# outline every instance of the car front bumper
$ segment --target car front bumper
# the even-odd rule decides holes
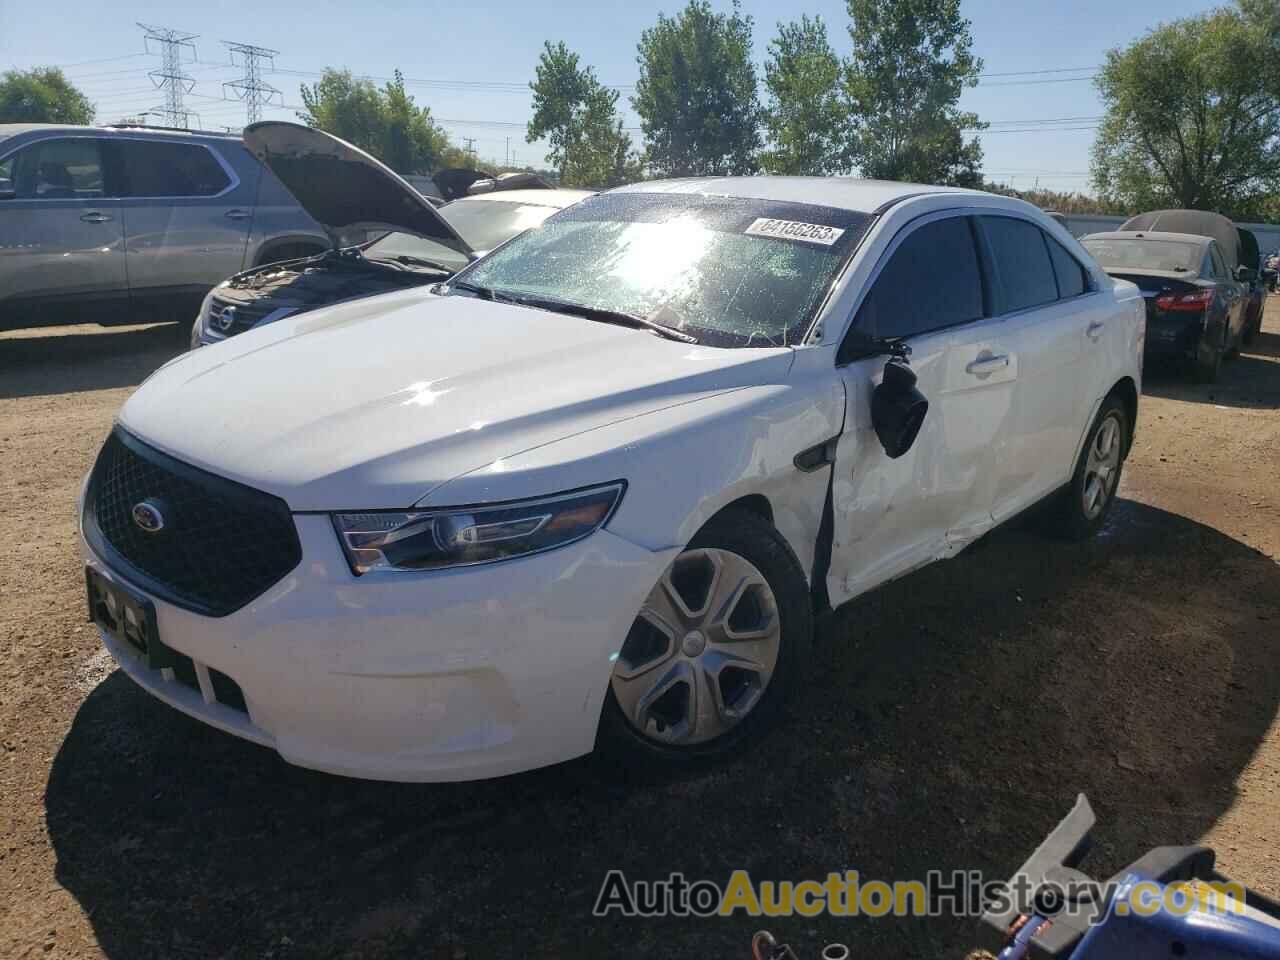
[[[337,774],[383,780],[452,781],[505,775],[570,759],[591,752],[613,661],[644,598],[678,550],[649,551],[602,529],[579,543],[535,556],[457,570],[353,576],[326,515],[296,515],[303,559],[298,566],[259,598],[224,618],[205,617],[148,595],[102,561],[82,539],[85,561],[103,576],[152,601],[161,642],[191,660],[199,684],[186,684],[171,670],[153,670],[125,644],[104,633],[104,644],[126,673],[161,701],[225,731],[274,749],[289,763]],[[219,671],[239,684],[245,710],[220,702],[208,671]]]

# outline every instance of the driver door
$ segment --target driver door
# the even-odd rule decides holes
[[[109,195],[99,141],[92,137],[56,137],[33,142],[0,159],[0,178],[11,184],[0,198],[0,310],[24,322],[98,319],[110,305],[123,306],[127,293],[123,234],[118,200]]]
[[[890,460],[879,443],[871,418],[871,393],[882,377],[885,356],[853,358],[840,367],[847,400],[846,431],[840,438],[832,487],[834,535],[828,590],[834,605],[935,559],[951,555],[994,525],[991,515],[1003,442],[1007,439],[1019,359],[1005,340],[1001,322],[990,317],[974,225],[970,216],[948,213],[921,218],[895,237],[856,314],[851,330],[875,337],[903,338],[911,350],[910,365],[930,406],[919,435],[904,456]]]

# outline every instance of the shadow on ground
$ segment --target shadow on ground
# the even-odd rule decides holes
[[[683,874],[723,882],[732,868],[748,868],[757,879],[823,879],[830,870],[858,869],[864,878],[911,879],[928,870],[978,869],[1006,877],[1085,790],[1100,814],[1092,870],[1105,875],[1157,844],[1193,842],[1232,805],[1237,777],[1272,722],[1280,699],[1280,567],[1253,549],[1185,518],[1123,500],[1103,536],[1079,546],[1048,542],[1026,526],[995,533],[970,552],[884,588],[839,611],[823,630],[823,654],[789,724],[744,759],[667,784],[621,788],[584,761],[501,781],[445,786],[387,785],[346,780],[289,768],[271,753],[210,730],[153,700],[116,671],[85,700],[53,763],[44,801],[59,882],[79,900],[111,958],[352,956],[477,957],[546,956],[746,957],[750,932],[765,925],[809,957],[830,940],[850,944],[855,956],[957,956],[974,941],[975,921],[963,919],[592,919],[591,908],[606,870],[620,866],[633,878]]]
[[[1143,389],[1144,394],[1182,401],[1211,403],[1224,406],[1263,409],[1280,408],[1280,378],[1276,375],[1280,366],[1280,333],[1258,332],[1250,345],[1242,346],[1238,355],[1225,360],[1217,384],[1198,383],[1185,365],[1162,358],[1148,358],[1145,365]]]
[[[124,328],[77,327],[75,333],[68,333],[65,328],[48,332],[36,330],[0,337],[0,399],[59,394],[135,386],[161,365],[188,348],[190,324],[169,324]]]

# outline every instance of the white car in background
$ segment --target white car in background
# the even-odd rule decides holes
[[[583,755],[598,745],[673,764],[738,748],[773,722],[810,660],[814,613],[960,550],[1006,519],[1052,496],[1061,529],[1078,538],[1099,529],[1112,502],[1137,415],[1144,304],[1134,285],[1110,280],[1059,225],[1025,202],[978,192],[848,179],[728,178],[638,184],[583,200],[466,268],[449,283],[318,309],[181,357],[161,368],[128,400],[88,479],[81,510],[90,607],[109,651],[139,684],[174,707],[310,768],[387,780],[454,780],[507,774]]]

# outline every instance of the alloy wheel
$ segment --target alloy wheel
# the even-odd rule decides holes
[[[760,703],[776,669],[781,639],[781,625],[774,593],[762,573],[745,558],[727,549],[689,549],[677,557],[652,590],[628,634],[615,663],[611,690],[629,724],[645,737],[659,743],[678,746],[701,744],[718,738],[742,722]]]
[[[1121,455],[1121,426],[1117,415],[1111,414],[1104,419],[1094,435],[1088,451],[1082,487],[1082,506],[1085,518],[1091,520],[1097,518],[1106,507],[1112,495],[1118,478]]]

